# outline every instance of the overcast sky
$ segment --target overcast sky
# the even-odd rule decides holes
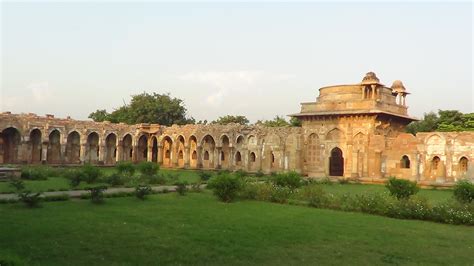
[[[308,3],[157,3],[120,3],[91,2],[87,3],[1,3],[1,61],[2,73],[0,110],[18,113],[54,114],[58,117],[72,116],[77,119],[86,119],[90,112],[104,108],[110,111],[130,100],[130,95],[144,92],[168,93],[184,100],[190,115],[199,120],[211,120],[226,114],[246,115],[251,121],[299,112],[301,102],[315,101],[320,87],[330,85],[359,83],[367,71],[374,71],[382,82],[389,86],[396,79],[401,79],[411,94],[408,101],[410,115],[421,117],[424,112],[440,109],[456,109],[466,112],[474,112],[472,52],[473,42],[472,14],[473,8],[471,3]]]

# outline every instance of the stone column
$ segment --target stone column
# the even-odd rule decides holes
[[[202,160],[202,146],[197,146],[197,168],[201,168],[203,167]]]
[[[147,161],[149,162],[153,162],[153,143],[149,144],[147,146]]]
[[[184,168],[186,169],[190,168],[190,158],[191,154],[190,153],[190,149],[189,145],[188,145],[184,147]]]
[[[214,162],[214,168],[219,169],[223,168],[222,167],[221,156],[222,147],[216,147],[214,154],[216,155],[217,152],[216,160]]]
[[[105,163],[106,151],[106,147],[103,145],[99,145],[99,149],[98,164],[101,165]]]
[[[117,151],[116,156],[116,162],[122,161],[123,159],[123,154],[122,141],[119,141],[118,145],[116,147]]]
[[[236,163],[235,158],[235,152],[234,147],[230,146],[229,149],[228,164],[228,168],[229,170],[233,170]],[[243,159],[243,154],[241,154],[241,159]],[[242,164],[242,161],[241,162]]]
[[[81,143],[80,146],[81,146],[80,153],[80,158],[81,164],[84,164],[86,161],[86,155],[87,149],[86,151],[87,145],[85,143]]]
[[[160,166],[164,165],[163,164],[163,146],[162,144],[158,144],[157,147],[158,148],[157,151],[157,161]]]
[[[47,142],[43,142],[41,145],[41,149],[42,155],[41,154],[42,163],[45,164],[46,164],[48,159],[47,156],[48,144]]]

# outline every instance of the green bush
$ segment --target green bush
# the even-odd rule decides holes
[[[208,171],[199,171],[198,174],[202,182],[203,181],[207,181],[212,177],[212,173]]]
[[[270,196],[270,200],[271,202],[280,203],[287,203],[291,195],[293,190],[291,188],[282,186],[278,186],[274,185],[272,188]]]
[[[187,182],[185,181],[180,181],[182,182],[177,182],[175,183],[176,189],[176,191],[179,195],[184,196],[186,194],[187,190]]]
[[[82,173],[83,181],[87,182],[89,184],[96,182],[99,178],[101,174],[101,172],[99,168],[90,164],[86,164],[82,166],[81,165],[80,170]]]
[[[301,175],[296,172],[292,171],[293,172],[282,173],[274,175],[272,178],[273,183],[278,186],[283,187],[287,187],[291,189],[295,189],[300,187],[302,184],[302,179]]]
[[[256,172],[255,176],[258,177],[263,177],[265,175],[263,171],[261,170],[260,170]]]
[[[124,184],[125,182],[125,177],[118,173],[114,173],[106,177],[105,182],[113,186],[119,186]]]
[[[41,199],[40,197],[42,193],[32,193],[29,191],[19,192],[18,195],[19,201],[23,202],[26,206],[30,208],[39,207],[39,206]]]
[[[151,184],[157,184],[162,185],[166,184],[166,178],[163,174],[157,173],[159,174],[152,175],[148,177],[148,183]]]
[[[151,162],[140,162],[136,167],[140,173],[146,176],[151,176],[156,175],[159,169],[159,165],[155,163]]]
[[[394,202],[388,206],[387,211],[387,216],[394,218],[405,219],[412,219],[425,220],[429,218],[431,210],[427,200],[423,198],[418,198],[412,197],[405,200],[399,200]]]
[[[234,175],[239,178],[243,178],[249,175],[248,174],[246,171],[240,169],[236,171],[235,170]]]
[[[71,188],[76,188],[80,183],[84,178],[85,180],[84,173],[79,169],[69,169],[69,170],[65,172],[65,177],[69,180]]]
[[[433,221],[444,223],[455,224],[474,225],[474,204],[459,204],[458,202],[448,201],[443,203],[438,204],[433,207],[430,213],[429,219]]]
[[[200,193],[202,191],[201,186],[201,182],[199,182],[191,184],[191,188],[192,192]]]
[[[132,177],[134,175],[135,171],[135,166],[132,162],[126,161],[120,161],[122,162],[118,162],[115,167],[117,171],[119,174],[124,175],[128,177]]]
[[[138,199],[143,200],[145,199],[147,195],[151,193],[152,191],[151,187],[147,185],[137,185],[135,189],[135,195]]]
[[[302,188],[302,189],[298,191],[298,198],[301,200],[307,201],[309,206],[318,208],[327,207],[329,204],[329,200],[328,196],[325,191],[324,191],[320,185],[309,185]]]
[[[461,203],[470,203],[473,201],[474,197],[474,184],[467,180],[460,180],[462,181],[458,181],[454,187],[454,191],[453,191],[455,199]]]
[[[22,179],[35,180],[47,180],[49,173],[47,168],[49,168],[50,167],[42,166],[27,166],[21,168],[21,177]]]
[[[398,199],[406,199],[415,194],[420,190],[417,186],[416,182],[408,181],[410,180],[398,179],[397,179],[393,177],[388,180],[386,187],[389,191],[391,195],[396,197]]]
[[[22,191],[25,187],[24,182],[22,180],[16,179],[12,179],[9,184],[10,184],[11,188],[12,187],[17,191]]]
[[[90,196],[89,194],[92,203],[99,204],[104,202],[104,193],[102,192],[108,188],[104,186],[100,186],[96,187],[90,187],[85,189],[90,191]]]
[[[273,185],[269,183],[263,183],[245,182],[240,192],[240,197],[244,199],[247,199],[263,201],[270,201],[272,193],[273,193],[274,185]]]
[[[234,200],[238,194],[242,186],[241,179],[234,175],[226,174],[221,174],[214,177],[209,180],[208,188],[212,189],[214,194],[218,197],[218,199],[224,202],[230,202]]]

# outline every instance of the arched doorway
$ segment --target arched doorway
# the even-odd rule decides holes
[[[126,134],[128,135],[125,135],[122,141],[122,160],[125,161],[131,161],[132,159],[133,152],[132,145],[132,137],[130,134]]]
[[[110,133],[106,138],[106,147],[105,164],[110,165],[115,164],[116,160],[116,148],[117,138],[115,134],[114,133]]]
[[[31,163],[40,163],[42,158],[42,135],[40,130],[39,129],[35,129],[30,132],[31,158]]]
[[[172,156],[177,156],[174,154],[172,154],[173,143],[171,138],[169,136],[165,136],[162,141],[162,165],[165,167],[171,167],[172,165]]]
[[[89,163],[94,164],[98,163],[99,157],[99,137],[98,133],[94,132],[93,132],[88,135],[87,141],[86,152],[86,161]]]
[[[72,164],[80,163],[80,152],[81,148],[80,141],[80,136],[78,132],[74,131],[69,134],[67,138],[66,149],[66,162],[69,163],[74,163]]]
[[[138,146],[137,149],[138,149],[137,154],[137,160],[138,162],[147,161],[148,151],[148,140],[147,136],[143,135],[139,138],[138,142]]]
[[[331,151],[331,155],[329,159],[329,175],[332,176],[343,176],[344,172],[344,160],[342,150],[336,147],[337,148],[332,149]]]
[[[20,132],[15,128],[11,127],[4,130],[0,133],[0,158],[4,159],[0,161],[0,163],[18,163],[18,151],[21,140]]]
[[[48,163],[53,164],[57,164],[61,162],[61,150],[60,137],[60,133],[58,130],[54,130],[50,133],[49,138],[49,140],[47,150],[47,159]]]
[[[158,157],[158,142],[156,137],[152,137],[152,162],[153,162],[157,163]]]

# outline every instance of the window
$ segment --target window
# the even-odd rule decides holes
[[[410,167],[410,160],[408,156],[406,155],[404,155],[401,160],[400,164],[401,168],[405,169],[409,169]]]
[[[193,151],[192,155],[192,159],[195,160],[197,159],[197,152],[195,151]]]
[[[239,165],[240,165],[241,161],[241,156],[240,152],[237,152],[235,156],[236,164]]]
[[[462,157],[459,162],[459,167],[460,173],[464,174],[467,173],[468,167],[468,159],[466,157]]]
[[[254,152],[253,152],[251,153],[250,154],[250,162],[255,162],[256,160],[256,156]]]
[[[271,160],[272,158],[272,163],[275,163],[275,157],[273,153],[270,155],[272,155]]]
[[[432,161],[432,169],[434,170],[438,170],[440,161],[440,158],[437,156],[435,156]]]
[[[221,153],[221,161],[225,161],[225,155],[223,151]]]
[[[204,160],[209,160],[209,152],[207,151],[205,151],[204,156]]]

